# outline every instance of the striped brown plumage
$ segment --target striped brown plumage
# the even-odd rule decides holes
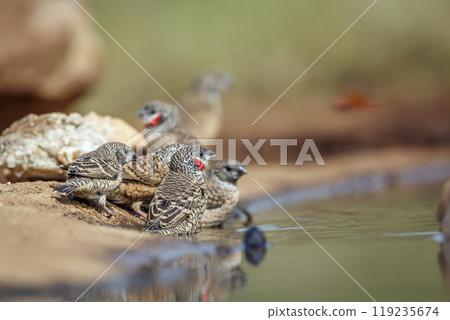
[[[214,152],[201,146],[196,145],[192,146],[186,146],[177,151],[172,157],[170,164],[170,171],[159,186],[153,199],[150,204],[146,224],[146,230],[164,235],[174,235],[191,234],[195,233],[201,216],[206,208],[207,202],[207,188],[202,175],[202,170],[208,163],[211,158],[215,156]]]
[[[170,161],[173,154],[185,145],[180,144],[171,144],[158,149],[151,154],[139,156],[137,160],[126,163],[123,167],[123,180],[120,186],[112,193],[108,195],[108,199],[114,203],[118,204],[131,206],[135,212],[145,219],[147,214],[141,210],[141,205],[146,202],[148,204],[152,200],[157,188],[169,171]]]
[[[109,142],[104,144],[95,150],[83,155],[73,163],[68,169],[67,173],[68,177],[64,185],[53,191],[65,195],[73,195],[79,198],[91,199],[96,201],[97,209],[107,217],[115,213],[106,206],[106,195],[118,188],[122,181],[122,166],[127,162],[137,158],[136,154],[130,147],[120,142]]]
[[[223,160],[210,165],[204,174],[205,182],[207,186],[207,194],[208,198],[207,207],[200,221],[200,227],[204,228],[221,226],[225,222],[237,205],[239,200],[239,189],[237,185],[237,180],[247,172],[240,162],[233,160]]]

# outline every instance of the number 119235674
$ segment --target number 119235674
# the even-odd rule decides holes
[[[439,314],[438,307],[413,307],[415,306],[407,307],[394,307],[374,306],[373,309],[373,317],[381,316],[379,317],[390,316],[404,317],[409,316],[409,317],[413,316],[425,316],[423,317],[432,316],[438,316]]]

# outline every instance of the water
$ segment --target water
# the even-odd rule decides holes
[[[396,190],[379,194],[332,200],[306,205],[286,207],[286,209],[324,249],[323,251],[286,213],[279,209],[258,213],[255,221],[265,232],[266,237],[272,244],[263,262],[256,268],[244,262],[241,269],[248,275],[250,285],[244,290],[234,290],[228,298],[232,301],[371,301],[370,297],[341,269],[337,262],[377,301],[449,301],[450,293],[444,279],[438,257],[440,250],[438,233],[439,227],[435,219],[439,189],[433,187],[424,189]],[[333,258],[329,257],[324,251],[325,249]]]
[[[143,239],[118,262],[123,270],[121,276],[101,282],[92,287],[80,300],[85,301],[371,301],[371,296],[378,301],[450,301],[450,247],[439,242],[439,227],[435,217],[440,188],[432,186],[424,188],[395,189],[381,193],[328,200],[285,206],[286,211],[306,230],[301,229],[283,210],[277,208],[255,213],[253,223],[261,229],[270,244],[261,262],[256,266],[246,261],[242,248],[242,242],[246,229],[239,221],[230,222],[224,229],[211,229],[202,231],[193,239],[178,243],[175,247],[172,242],[162,250],[147,250],[152,244]],[[74,301],[85,288],[61,284],[59,288],[29,289],[3,292],[7,300],[63,300]],[[108,261],[119,254],[114,253]]]
[[[450,291],[445,279],[450,279],[450,268],[444,262],[450,259],[450,250],[446,248],[440,256],[439,227],[435,219],[439,187],[430,187],[417,189],[398,189],[382,193],[287,206],[286,211],[308,232],[310,237],[280,208],[257,212],[253,222],[261,228],[271,245],[258,267],[248,263],[240,249],[240,244],[246,230],[238,221],[227,225],[225,229],[202,231],[195,240],[198,245],[203,242],[220,244],[229,249],[220,249],[221,254],[209,253],[165,262],[156,267],[154,262],[150,262],[138,272],[134,271],[117,283],[89,293],[83,300],[170,301],[178,300],[201,301],[371,301],[371,296],[378,301],[449,301]]]

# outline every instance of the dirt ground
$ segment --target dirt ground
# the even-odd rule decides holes
[[[116,207],[117,215],[110,218],[104,217],[84,203],[53,194],[52,189],[61,183],[36,181],[10,184],[0,184],[0,255],[2,259],[0,271],[0,287],[4,288],[20,286],[44,286],[71,283],[87,285],[101,274],[121,252],[130,246],[142,233],[143,222],[126,211]],[[449,163],[450,151],[447,147],[435,147],[431,148],[409,148],[359,152],[339,156],[323,157],[327,165],[284,166],[274,165],[262,166],[248,165],[248,174],[239,182],[243,200],[264,195],[264,191],[252,179],[257,181],[270,193],[274,194],[293,187],[304,187],[332,182],[346,177],[378,172],[386,172],[403,169],[419,167],[426,164],[439,163]],[[144,234],[136,247],[143,247],[149,251],[176,247],[181,241],[148,234]],[[111,277],[120,272],[120,267],[114,267],[106,273],[106,277]]]
[[[13,285],[24,285],[31,286],[55,284],[65,282],[69,279],[74,282],[87,282],[95,279],[95,274],[100,274],[110,262],[104,259],[108,253],[125,248],[139,236],[140,232],[138,228],[142,223],[128,213],[118,209],[117,216],[110,219],[104,217],[89,207],[74,200],[61,198],[53,194],[52,182],[43,182],[39,181],[0,185],[0,231],[1,237],[0,251],[2,258],[0,273],[0,283],[2,287]],[[160,237],[145,235],[157,244]],[[120,226],[120,229],[108,227],[108,225]]]

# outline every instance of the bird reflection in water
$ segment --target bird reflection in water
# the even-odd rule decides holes
[[[176,259],[166,261],[156,258],[138,268],[122,278],[111,281],[95,290],[93,289],[82,298],[86,301],[227,301],[230,291],[246,287],[248,282],[247,276],[242,271],[240,266],[241,260],[241,250],[237,247],[215,246],[214,250],[200,253],[192,252]]]
[[[244,249],[246,260],[251,264],[255,266],[259,265],[263,259],[267,250],[268,244],[261,230],[257,227],[253,226],[246,231],[244,238]]]
[[[242,256],[242,247],[246,259],[251,265],[258,266],[262,261],[269,245],[260,229],[256,227],[251,227],[245,232],[243,246],[229,238],[226,245],[214,243],[207,237],[194,241],[204,250],[190,249],[191,245],[186,242],[185,254],[167,259],[162,255],[156,255],[123,276],[115,279],[97,288],[93,288],[83,297],[83,301],[227,301],[231,291],[246,288],[248,284],[248,277],[241,268]],[[215,230],[218,234],[225,235],[226,231]],[[208,238],[208,243],[201,242]]]

